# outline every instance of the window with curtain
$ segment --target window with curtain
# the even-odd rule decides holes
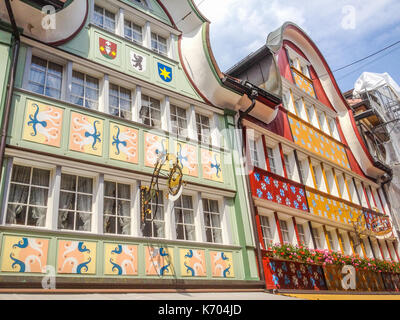
[[[335,250],[335,246],[332,234],[332,232],[327,230],[328,239],[330,246],[331,250],[333,251]]]
[[[181,137],[187,137],[188,135],[188,127],[186,109],[174,105],[170,105],[170,111],[171,123],[172,133]]]
[[[306,243],[306,241],[304,229],[303,225],[299,224],[297,224],[297,229],[299,237],[301,244],[305,245]]]
[[[104,208],[103,212],[104,222],[104,233],[112,234],[131,235],[131,187],[130,185],[107,181],[104,181]]]
[[[191,196],[182,195],[174,204],[175,221],[176,231],[176,239],[196,241],[195,224],[194,220],[195,216],[193,206],[193,201]]]
[[[8,224],[13,224],[38,227],[45,227],[47,210],[50,179],[50,171],[41,169],[17,165],[14,165],[12,169],[11,179],[10,183],[7,209],[6,222]]]
[[[132,118],[131,106],[132,104],[131,94],[131,90],[125,88],[114,84],[110,84],[109,91],[109,110],[110,114],[126,119],[131,120]]]
[[[99,102],[99,80],[95,78],[85,74],[77,71],[73,71],[72,81],[71,102],[78,105],[83,106],[90,109],[98,110]]]
[[[209,117],[196,113],[196,123],[198,139],[199,142],[207,144],[211,144],[211,130],[210,121]]]
[[[222,218],[219,209],[218,201],[215,200],[203,199],[203,205],[204,219],[206,235],[206,241],[213,243],[223,243],[222,234],[222,229],[221,222]]]
[[[290,242],[289,237],[289,231],[288,227],[287,222],[283,220],[279,220],[280,227],[282,235],[282,236],[284,243],[288,243]]]
[[[269,217],[265,216],[260,216],[260,222],[263,236],[263,240],[266,248],[268,248],[269,245],[273,243],[273,237],[272,230],[270,225],[270,221]]]
[[[289,155],[285,154],[284,153],[284,158],[285,166],[288,177],[288,179],[292,179],[293,172],[291,164],[289,157]]]
[[[156,203],[155,198],[151,198],[150,203],[151,208],[151,212],[150,216],[147,216],[144,224],[143,232],[143,236],[154,238],[165,238],[165,226],[164,205],[163,201],[164,199],[163,193],[164,192],[160,191],[158,196],[158,200]]]
[[[61,181],[59,205],[58,224],[58,229],[81,231],[91,231],[91,222],[93,210],[93,180],[94,179],[75,175],[63,174],[61,176]]]
[[[57,64],[35,56],[32,56],[32,60],[30,70],[28,86],[28,89],[36,93],[59,99],[61,98],[62,81],[62,77],[63,67]]]
[[[143,41],[142,31],[142,27],[130,21],[126,20],[124,22],[124,37],[130,41],[142,45]]]
[[[163,55],[167,55],[168,54],[167,49],[167,39],[157,34],[152,32],[151,35],[151,46],[152,50],[158,53]]]
[[[94,6],[93,23],[96,25],[100,27],[113,33],[115,33],[115,29],[116,25],[115,20],[115,14],[97,5]]]
[[[273,149],[268,147],[267,148],[267,154],[269,162],[270,170],[271,172],[276,174],[277,172],[276,164]]]
[[[249,141],[249,148],[251,161],[253,166],[255,167],[262,168],[261,165],[257,148],[257,141],[253,139]]]
[[[317,228],[312,228],[312,230],[314,237],[315,243],[317,247],[317,249],[322,249],[322,244],[320,234]]]
[[[145,95],[142,95],[142,106],[140,112],[140,117],[142,120],[143,124],[151,126],[157,128],[161,128],[161,104],[159,100],[150,97]]]

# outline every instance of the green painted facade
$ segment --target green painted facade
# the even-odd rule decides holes
[[[7,142],[10,150],[17,150],[27,156],[31,153],[49,158],[49,161],[72,161],[78,169],[81,163],[97,166],[100,174],[103,168],[121,171],[136,180],[135,175],[152,175],[153,169],[145,165],[145,146],[144,137],[147,132],[169,139],[169,149],[174,152],[174,141],[194,146],[197,152],[198,170],[198,177],[184,175],[184,179],[189,184],[196,185],[211,194],[232,194],[224,197],[230,229],[228,232],[232,242],[228,244],[217,244],[167,239],[163,240],[139,237],[63,231],[29,227],[5,225],[0,225],[0,281],[13,281],[24,283],[24,277],[42,278],[45,274],[38,272],[23,272],[16,264],[13,272],[7,271],[6,265],[12,265],[10,258],[5,254],[7,237],[16,237],[22,241],[27,238],[48,240],[47,264],[58,269],[59,241],[63,240],[95,243],[95,274],[56,274],[57,278],[62,278],[66,281],[71,278],[97,279],[101,282],[116,278],[122,283],[134,279],[141,282],[145,288],[146,280],[207,280],[211,282],[217,280],[258,282],[258,274],[251,223],[248,211],[244,181],[237,170],[234,158],[238,145],[234,131],[234,114],[218,112],[215,117],[223,138],[219,147],[199,144],[192,139],[179,139],[162,130],[155,131],[146,125],[75,105],[70,103],[31,92],[23,87],[29,46],[24,42],[20,51]],[[178,36],[174,37],[173,49],[176,60],[160,55],[149,49],[131,42],[91,24],[90,14],[85,26],[75,38],[58,48],[60,52],[72,54],[79,64],[83,64],[87,61],[109,69],[111,73],[118,72],[130,77],[135,84],[138,80],[164,89],[192,100],[194,104],[204,105],[204,101],[192,86],[185,73],[179,60]],[[63,113],[60,146],[53,146],[24,139],[24,131],[27,127],[28,105],[29,101],[61,109]],[[71,150],[70,140],[72,127],[71,120],[72,112],[95,118],[102,121],[102,151],[99,156]],[[137,275],[106,275],[105,270],[106,259],[105,244],[137,246],[138,250],[137,254],[138,270]],[[113,134],[110,130],[112,124],[124,126],[138,131],[138,152],[139,156],[137,164],[111,159],[110,154],[110,144]],[[173,276],[152,276],[146,274],[146,257],[145,250],[146,246],[166,247],[174,253],[171,268],[175,271]],[[182,268],[180,249],[204,251],[206,276],[189,278]],[[201,162],[201,149],[220,155],[223,183],[204,178]],[[232,255],[232,274],[226,278],[212,275],[213,263],[212,251]],[[157,1],[151,0],[151,10],[135,4],[135,1],[121,0],[171,27],[171,23]],[[147,61],[146,72],[138,72],[130,65],[130,51],[141,54]],[[100,51],[100,39],[105,39],[115,44],[117,49],[115,59],[105,58]],[[10,35],[0,32],[0,56],[9,58],[1,60],[0,68],[9,68],[9,62],[3,66],[3,61],[9,61],[10,53],[3,42],[11,42]],[[4,194],[8,187],[10,175],[7,171],[10,157],[6,157],[2,168],[1,195],[2,202],[7,199]],[[158,71],[158,61],[172,69],[173,80],[169,83],[162,81]],[[4,99],[5,82],[0,79],[0,88],[3,87],[2,99]],[[55,212],[47,213],[56,216]]]

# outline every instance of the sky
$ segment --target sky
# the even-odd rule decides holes
[[[376,52],[400,40],[400,0],[394,0],[243,0],[194,0],[200,10],[211,22],[210,31],[211,44],[216,60],[222,71],[225,71],[250,54],[265,44],[268,34],[278,28],[286,21],[292,21],[301,27],[317,45],[333,71]],[[378,73],[388,72],[396,82],[400,85],[400,43],[395,46],[367,60],[345,69],[334,73],[339,86],[343,92],[352,89],[357,79],[363,71]]]

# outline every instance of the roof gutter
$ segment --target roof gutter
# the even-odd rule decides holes
[[[14,39],[12,59],[10,72],[7,87],[7,92],[5,104],[3,111],[1,127],[0,150],[0,168],[3,166],[6,143],[7,134],[11,108],[12,99],[14,91],[15,77],[18,59],[20,48],[20,33],[17,26],[10,2],[10,0],[5,0],[5,2],[13,32]],[[0,169],[0,179],[2,173]]]

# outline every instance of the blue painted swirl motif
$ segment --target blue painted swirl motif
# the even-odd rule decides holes
[[[26,272],[25,271],[25,263],[13,257],[12,253],[11,252],[10,257],[14,262],[12,265],[13,270],[17,264],[20,268],[19,272],[22,273]]]
[[[24,249],[22,248],[27,248],[29,244],[28,239],[26,238],[22,238],[18,243],[13,245],[12,247],[14,248],[16,247],[20,248]]]
[[[44,127],[47,127],[47,122],[45,121],[39,121],[37,117],[39,112],[39,107],[37,104],[33,104],[33,107],[36,107],[36,110],[33,116],[31,115],[29,115],[29,117],[30,121],[26,124],[29,126],[33,125],[32,126],[32,127],[35,132],[30,135],[35,136],[37,135],[37,131],[36,126],[40,124],[41,125]]]
[[[186,269],[186,273],[191,273],[191,276],[194,277],[195,275],[195,270],[186,264],[186,262],[184,262],[184,266],[185,266],[187,270]]]
[[[185,257],[190,258],[194,257],[193,256],[193,250],[189,249],[187,255],[186,253]]]
[[[229,261],[229,258],[225,256],[225,253],[223,252],[221,252],[221,256],[222,260]]]
[[[119,140],[120,130],[120,128],[119,127],[115,127],[117,128],[117,132],[116,136],[113,136],[113,140],[112,145],[115,145],[117,150],[116,156],[117,155],[121,154],[120,153],[119,145],[123,145],[125,148],[127,145],[127,143],[128,142]]]
[[[79,252],[86,252],[90,253],[90,250],[88,249],[87,248],[84,244],[85,243],[81,241],[81,242],[78,243],[78,248]]]
[[[121,266],[120,266],[112,261],[111,257],[110,259],[110,263],[113,265],[112,269],[113,273],[116,268],[118,272],[118,275],[122,275],[123,270],[122,270]]]
[[[89,256],[89,260],[85,262],[78,265],[77,268],[77,273],[79,274],[83,273],[82,272],[84,268],[84,272],[87,272],[88,271],[88,267],[87,265],[91,262],[91,258]]]
[[[169,268],[170,264],[168,264],[164,266],[160,269],[160,275],[163,276],[165,272],[168,272],[169,270]]]
[[[229,266],[223,271],[223,277],[226,278],[229,274],[230,276],[230,271],[229,271],[231,267],[231,265],[227,265]]]
[[[165,250],[165,248],[161,247],[159,250],[159,252],[160,256],[165,257],[165,256],[169,256],[169,255]]]
[[[219,179],[220,175],[219,177],[219,172],[222,171],[221,168],[220,164],[217,161],[217,156],[218,155],[214,154],[215,165],[214,163],[211,163],[211,169],[215,168],[217,172],[216,171],[216,175]]]
[[[178,143],[178,156],[177,154],[178,163],[182,170],[184,168],[183,161],[184,159],[187,163],[188,162],[188,158],[187,156],[183,157],[182,152],[182,147],[180,143]]]
[[[85,132],[85,137],[90,138],[88,137],[92,137],[93,139],[93,141],[92,146],[93,150],[98,150],[95,147],[98,141],[100,144],[101,140],[100,138],[101,134],[101,133],[97,131],[96,123],[97,124],[101,122],[97,120],[95,120],[93,125],[94,129],[94,133]]]
[[[122,245],[118,245],[115,249],[111,251],[111,253],[120,254],[122,253]]]

